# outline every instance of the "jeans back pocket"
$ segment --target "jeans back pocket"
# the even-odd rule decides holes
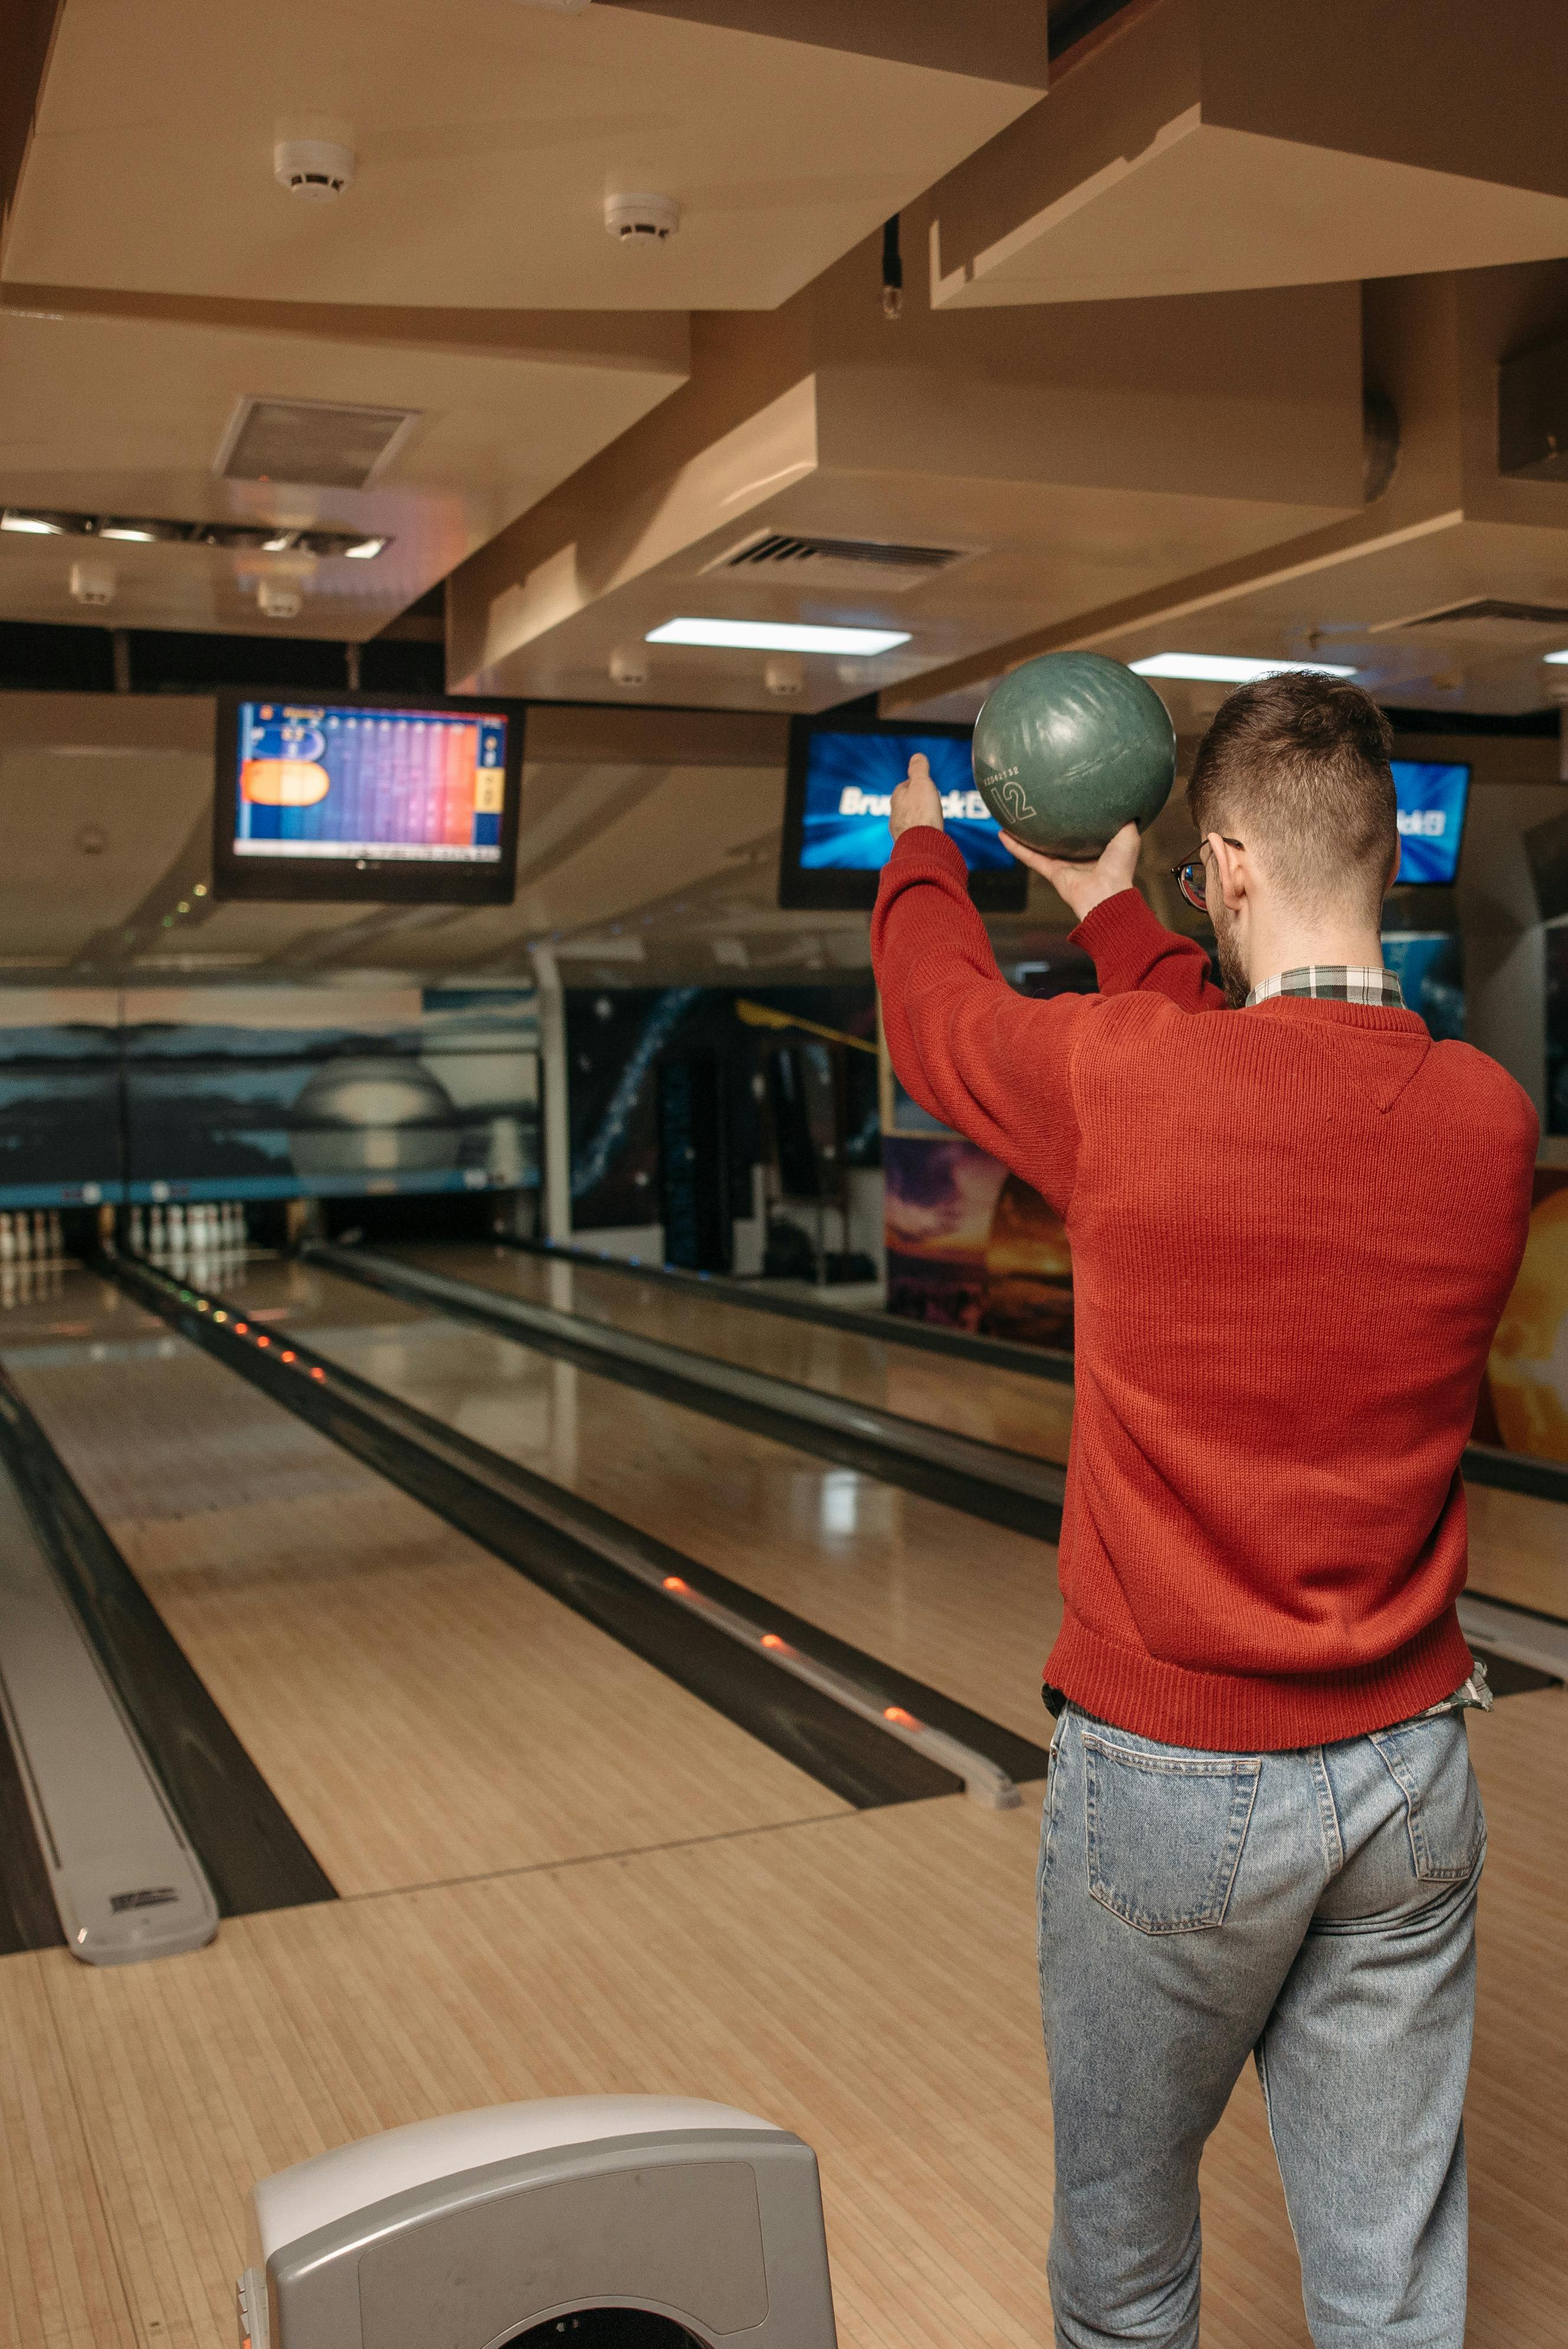
[[[1411,1862],[1418,1883],[1439,1884],[1468,1881],[1484,1847],[1486,1827],[1461,1713],[1454,1713],[1371,1733],[1371,1740],[1404,1799]]]
[[[1195,1753],[1190,1755],[1100,1735],[1085,1729],[1088,1889],[1097,1901],[1142,1933],[1155,1934],[1207,1930],[1222,1924],[1242,1854],[1262,1767],[1260,1757]]]

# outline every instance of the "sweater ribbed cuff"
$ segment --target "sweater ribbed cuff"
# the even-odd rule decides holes
[[[946,864],[949,870],[966,879],[968,869],[961,851],[948,834],[934,826],[922,824],[910,827],[895,841],[890,864],[902,873],[905,867],[921,861],[928,851],[939,864]]]
[[[1106,899],[1089,911],[1070,935],[1070,942],[1083,948],[1092,958],[1104,992],[1113,991],[1114,983],[1129,973],[1142,974],[1170,943],[1171,935],[1162,927],[1136,887],[1130,887]]]

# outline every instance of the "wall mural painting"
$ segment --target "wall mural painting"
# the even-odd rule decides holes
[[[875,999],[869,983],[796,987],[568,989],[565,996],[573,1224],[580,1232],[645,1226],[659,1221],[658,1066],[662,1059],[698,1051],[714,1052],[723,1070],[728,1123],[726,1153],[733,1217],[752,1215],[751,1171],[762,1152],[760,1101],[765,1061],[781,1037],[737,1009],[741,1002],[872,1040],[876,1033]],[[845,1057],[847,1165],[878,1164],[879,1127],[875,1060],[851,1050]]]
[[[0,989],[0,1208],[53,1208],[117,1203],[123,1195],[123,1142],[119,1079],[119,996],[112,990]]]
[[[281,988],[147,990],[91,996],[12,989],[0,997],[0,1206],[71,1206],[158,1200],[263,1199],[528,1187],[538,1183],[538,1039],[532,990]]]
[[[934,1130],[884,1134],[888,1309],[901,1315],[1029,1344],[1067,1349],[1072,1341],[1071,1257],[1062,1221],[1037,1193],[967,1140]]]
[[[1521,1272],[1497,1332],[1482,1389],[1476,1427],[1476,1439],[1538,1457],[1568,1463],[1568,1169],[1537,1168],[1526,1250]]]

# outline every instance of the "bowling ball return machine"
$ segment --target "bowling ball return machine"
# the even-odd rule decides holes
[[[315,2157],[260,2182],[252,2194],[250,2263],[237,2289],[242,2349],[721,2349],[738,2333],[756,2349],[835,2349],[834,2320],[815,2155],[793,2134],[738,2110],[704,2101],[654,2097],[589,2097],[509,2105],[421,2122]]]

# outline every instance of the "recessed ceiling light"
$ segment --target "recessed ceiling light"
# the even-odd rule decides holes
[[[1568,665],[1568,648],[1546,654],[1542,657],[1545,662],[1551,665]]]
[[[6,508],[0,515],[0,530],[25,534],[66,534],[67,527],[66,522],[40,513],[32,513]]]
[[[868,657],[910,641],[909,632],[872,628],[684,616],[673,619],[647,634],[646,642],[765,651],[831,654]]]
[[[385,537],[372,536],[344,546],[341,551],[345,556],[351,559],[372,559],[382,552],[387,542]]]
[[[1168,652],[1129,664],[1135,673],[1144,677],[1217,683],[1241,684],[1282,672],[1302,672],[1349,678],[1357,673],[1353,667],[1279,657],[1273,659]]]
[[[102,538],[142,543],[156,543],[158,533],[151,526],[139,523],[110,520],[100,523],[97,534]]]

